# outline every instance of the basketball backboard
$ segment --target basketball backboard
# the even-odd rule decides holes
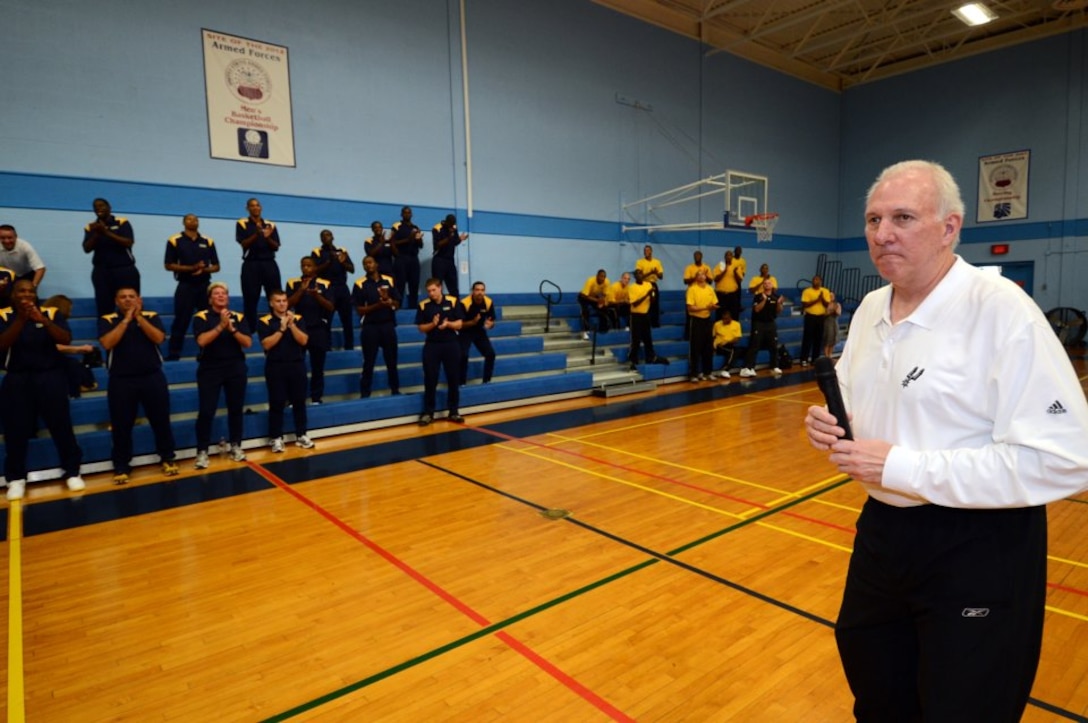
[[[726,206],[725,211],[728,226],[744,227],[746,218],[769,212],[768,205],[768,177],[739,171],[726,170]]]

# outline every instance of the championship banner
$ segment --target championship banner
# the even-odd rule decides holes
[[[295,166],[288,52],[285,47],[202,29],[210,150],[211,157],[215,158],[289,166]]]
[[[1030,160],[1030,150],[980,157],[979,168],[977,223],[1028,218],[1028,184]]]

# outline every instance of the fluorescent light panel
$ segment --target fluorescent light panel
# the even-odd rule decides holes
[[[982,25],[997,19],[996,13],[986,6],[980,3],[975,2],[966,4],[951,12],[952,14],[967,25],[972,26]]]

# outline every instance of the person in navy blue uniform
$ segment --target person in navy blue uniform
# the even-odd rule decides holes
[[[401,220],[391,226],[391,242],[396,249],[394,273],[395,287],[403,302],[403,308],[416,308],[419,298],[420,268],[419,255],[423,245],[423,231],[412,222],[413,211],[408,205],[401,208]]]
[[[115,296],[116,312],[98,318],[98,340],[107,353],[106,364],[109,370],[108,401],[111,427],[113,475],[113,484],[126,484],[129,480],[133,453],[132,432],[137,416],[138,407],[142,405],[153,433],[163,473],[167,476],[178,475],[179,469],[175,462],[175,443],[170,420],[170,406],[168,384],[162,369],[162,360],[159,346],[165,338],[165,331],[160,317],[155,312],[143,310],[143,301],[135,289],[122,287]]]
[[[310,357],[310,398],[315,405],[323,403],[324,383],[324,372],[327,354],[331,347],[331,332],[329,326],[329,318],[334,308],[330,282],[317,276],[317,265],[313,257],[307,256],[300,259],[301,277],[289,279],[287,288],[288,306],[304,320],[308,341],[305,347]]]
[[[352,350],[354,346],[353,316],[354,312],[351,302],[351,290],[348,283],[348,275],[356,271],[347,249],[335,246],[333,233],[327,229],[320,232],[321,245],[313,250],[311,255],[316,261],[316,272],[319,277],[330,282],[331,297],[336,315],[340,318],[342,329],[344,350]]]
[[[385,231],[380,221],[374,221],[371,225],[372,236],[364,241],[364,255],[374,258],[377,263],[380,274],[395,279],[395,264],[396,248],[391,241],[391,235]]]
[[[208,287],[209,308],[196,313],[193,320],[193,332],[199,349],[197,379],[199,403],[196,425],[197,448],[196,469],[206,469],[209,465],[208,449],[210,445],[212,424],[217,410],[220,391],[225,393],[228,418],[228,430],[231,460],[241,462],[247,458],[241,447],[243,424],[243,409],[247,380],[245,352],[252,344],[251,331],[243,314],[229,310],[229,288],[223,282],[214,282]]]
[[[178,283],[174,295],[174,319],[171,326],[167,361],[179,360],[194,311],[207,309],[207,291],[213,274],[220,270],[220,263],[213,239],[199,234],[199,218],[194,214],[187,214],[183,220],[184,231],[168,238],[164,259],[164,269],[172,272]]]
[[[459,280],[455,254],[457,246],[468,239],[468,233],[459,233],[455,214],[450,214],[440,223],[435,225],[432,230],[433,255],[431,276],[440,280],[445,284],[446,292],[455,297],[459,297]]]
[[[282,244],[275,224],[262,217],[262,207],[258,199],[250,198],[247,202],[248,217],[239,219],[236,226],[236,241],[243,249],[243,261],[241,273],[241,287],[243,298],[243,314],[245,318],[251,320],[256,318],[262,288],[266,296],[274,290],[282,288],[281,276],[276,260],[276,254]]]
[[[363,261],[365,276],[356,281],[352,299],[361,319],[360,342],[363,354],[363,365],[360,380],[360,398],[367,398],[371,395],[374,365],[380,348],[386,365],[391,393],[399,395],[398,346],[395,313],[401,303],[394,285],[394,279],[390,276],[381,274],[376,260],[368,255]]]
[[[461,301],[464,311],[464,317],[459,337],[462,350],[460,384],[467,384],[468,357],[470,348],[474,345],[484,358],[482,382],[486,384],[491,381],[495,364],[496,355],[487,333],[495,324],[496,316],[493,302],[486,294],[486,285],[478,280],[472,286],[471,295]]]
[[[13,270],[0,266],[0,307],[6,307],[10,305],[11,292],[17,276]]]
[[[0,417],[3,423],[5,447],[4,471],[9,501],[21,499],[25,492],[29,440],[36,435],[38,416],[44,420],[57,451],[69,491],[78,491],[86,488],[80,473],[82,454],[73,430],[68,399],[64,355],[56,346],[70,344],[72,336],[67,321],[55,308],[39,307],[36,290],[32,280],[19,279],[13,286],[11,296],[12,306],[0,309],[0,352],[6,372],[0,385]]]
[[[434,419],[437,387],[440,371],[444,372],[447,385],[448,417],[450,421],[459,423],[464,421],[459,412],[459,385],[461,350],[458,335],[463,319],[463,307],[455,296],[443,296],[442,283],[439,278],[430,278],[426,284],[427,299],[419,303],[415,321],[420,332],[426,335],[423,351],[424,389],[423,411],[419,419],[419,426],[428,426]]]
[[[134,239],[133,229],[127,219],[113,216],[108,200],[97,198],[92,202],[96,220],[86,226],[82,246],[85,253],[92,253],[92,276],[97,314],[101,316],[113,311],[116,290],[122,287],[140,289],[140,276],[133,253]]]
[[[287,403],[291,403],[297,446],[307,450],[315,446],[308,436],[306,403],[306,373],[304,361],[304,349],[309,341],[306,331],[306,320],[289,309],[288,295],[284,292],[277,290],[270,295],[270,314],[260,317],[257,326],[257,333],[266,355],[265,376],[269,399],[269,438],[272,451],[278,453],[284,452],[283,426],[284,410]],[[306,257],[302,260],[313,266],[313,259]]]

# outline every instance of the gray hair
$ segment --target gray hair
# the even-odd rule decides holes
[[[876,190],[881,184],[892,177],[903,173],[914,172],[927,174],[932,180],[937,192],[937,212],[939,218],[944,219],[950,214],[955,214],[963,218],[965,214],[965,207],[959,187],[952,175],[940,163],[924,160],[909,160],[896,163],[884,169],[870,187],[866,197],[867,206]],[[960,241],[958,233],[952,248]]]

